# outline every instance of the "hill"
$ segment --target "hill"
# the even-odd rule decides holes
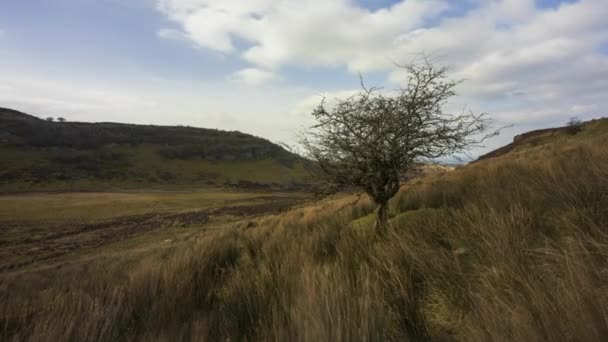
[[[564,140],[570,140],[577,134],[577,139],[586,138],[593,138],[605,131],[608,127],[608,119],[596,119],[585,123],[581,123],[580,127],[563,126],[563,127],[548,128],[531,131],[515,136],[512,143],[480,156],[475,162],[486,159],[498,157],[513,151],[515,153],[539,146],[550,144],[563,144]]]
[[[42,190],[93,190],[149,188],[170,189],[230,186],[253,187],[293,187],[305,181],[309,164],[303,159],[264,139],[242,133],[189,127],[174,127],[105,123],[51,122],[9,109],[0,108],[0,191]]]
[[[28,287],[37,282],[22,281],[0,299],[0,340],[24,340],[203,341],[210,340],[265,341],[559,341],[563,340],[606,341],[608,330],[608,119],[586,123],[580,133],[546,132],[499,155],[441,173],[436,173],[406,184],[390,205],[391,236],[379,237],[373,227],[372,206],[365,200],[352,206],[353,196],[348,194],[303,206],[285,213],[245,219],[211,230],[188,229],[193,239],[176,241],[155,255],[150,246],[136,258],[142,263],[126,266],[120,258],[110,265],[111,255],[103,252],[84,265],[65,263],[49,270],[46,277],[31,275],[31,279],[48,279],[61,270],[63,276],[51,287],[43,289]]]

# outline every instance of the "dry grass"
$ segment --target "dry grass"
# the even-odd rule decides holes
[[[294,192],[262,191],[238,191],[227,189],[206,189],[208,190],[180,192],[176,191],[104,192],[80,192],[32,193],[5,195],[0,196],[0,224],[8,222],[28,223],[35,222],[47,223],[73,221],[86,222],[133,215],[207,209],[238,204],[260,202],[258,198],[267,199],[274,198],[278,200],[297,197],[306,198],[303,194]]]
[[[197,240],[161,263],[150,260],[122,279],[102,271],[91,282],[76,282],[32,296],[32,301],[2,297],[0,336],[5,340],[147,340],[171,341],[210,340],[311,341],[359,340],[366,341],[403,340],[524,341],[549,340],[601,341],[608,339],[608,148],[608,135],[593,138],[484,161],[410,186],[391,204],[392,231],[388,239],[378,239],[367,216],[372,211],[369,203],[359,203],[355,208],[335,211],[351,199],[329,200],[285,214],[258,219],[254,227],[237,226]]]

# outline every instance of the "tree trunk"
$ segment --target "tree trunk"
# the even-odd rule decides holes
[[[387,202],[378,204],[378,208],[376,214],[376,231],[381,235],[386,235],[388,228],[387,206]]]

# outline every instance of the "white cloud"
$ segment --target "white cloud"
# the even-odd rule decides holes
[[[229,81],[230,80],[253,86],[261,85],[270,81],[278,80],[279,78],[275,72],[254,68],[247,68],[238,71],[229,77]]]
[[[441,57],[440,62],[452,66],[453,76],[467,80],[459,89],[460,101],[466,101],[473,108],[484,106],[487,111],[509,111],[517,109],[537,110],[546,105],[560,105],[564,112],[585,98],[583,105],[594,106],[607,89],[608,56],[597,52],[599,45],[608,44],[608,3],[604,0],[583,0],[573,3],[565,3],[554,9],[537,9],[534,0],[510,0],[472,1],[478,6],[462,16],[438,18],[445,10],[459,6],[462,2],[442,0],[403,0],[389,7],[373,11],[361,7],[353,0],[256,0],[244,2],[237,0],[216,1],[210,0],[157,0],[159,9],[179,25],[182,34],[198,46],[228,54],[238,54],[252,66],[229,77],[251,84],[258,84],[275,79],[283,66],[346,66],[351,72],[390,71],[389,80],[399,83],[403,78],[399,70],[394,71],[394,62],[410,62],[421,52]],[[429,25],[429,19],[433,19],[434,25]]]
[[[346,65],[353,70],[371,70],[391,65],[389,53],[397,35],[419,27],[427,19],[436,15],[447,8],[447,2],[443,0],[408,0],[378,11],[370,11],[349,0],[251,0],[246,2],[235,0],[220,1],[210,0],[158,0],[158,8],[181,26],[183,33],[200,46],[225,53],[240,53],[243,59],[258,67],[273,69],[289,64],[319,66],[332,65]],[[239,50],[235,41],[246,41],[251,46]]]
[[[534,1],[496,1],[490,2],[464,16],[443,21],[434,27],[410,32],[402,36],[397,55],[406,56],[425,51],[440,57],[440,62],[452,66],[452,74],[455,78],[466,80],[458,88],[459,97],[454,98],[458,105],[468,104],[473,110],[488,111],[501,123],[516,124],[515,133],[528,129],[562,125],[570,115],[579,115],[586,119],[607,115],[602,109],[608,107],[608,99],[604,95],[608,90],[608,55],[599,51],[601,46],[608,44],[608,23],[604,19],[608,14],[608,3],[600,0],[582,0],[575,3],[563,4],[557,9],[540,9],[532,7]],[[400,71],[392,71],[391,80],[400,84],[405,79]],[[514,11],[500,10],[510,5],[518,5],[521,9]]]

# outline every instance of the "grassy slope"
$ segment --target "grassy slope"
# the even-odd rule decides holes
[[[34,181],[27,178],[0,181],[0,191],[9,192],[15,191],[90,190],[166,189],[171,190],[187,190],[231,186],[243,181],[270,185],[285,186],[291,183],[305,182],[309,174],[307,168],[300,160],[288,166],[270,158],[258,160],[236,161],[209,161],[201,159],[183,160],[167,160],[156,154],[156,146],[120,147],[116,149],[129,156],[128,176],[117,178],[102,179],[81,174],[69,180]],[[8,172],[47,166],[53,169],[58,169],[51,162],[51,153],[47,151],[26,151],[12,147],[0,147],[0,169]],[[164,178],[165,174],[170,174],[170,178]]]
[[[88,340],[291,340],[314,341],[356,340],[426,340],[498,341],[571,340],[600,341],[608,339],[608,123],[604,120],[592,123],[576,136],[557,134],[519,147],[510,153],[411,184],[391,203],[393,233],[386,239],[378,238],[372,228],[369,202],[337,212],[350,199],[328,200],[281,215],[261,218],[253,229],[236,226],[182,248],[163,263],[145,261],[127,277],[118,279],[101,272],[93,283],[70,284],[72,292],[50,291],[33,300],[47,304],[40,310],[6,304],[1,317],[4,337]]]
[[[515,137],[513,142],[496,150],[492,151],[485,155],[479,157],[478,161],[503,155],[508,153],[515,154],[522,152],[526,153],[534,149],[539,146],[545,146],[548,144],[555,146],[562,145],[574,139],[570,128],[566,126],[554,128],[544,129],[528,132]],[[579,142],[585,139],[593,139],[602,134],[608,129],[608,119],[600,119],[587,122],[583,131],[576,134],[576,140]]]
[[[307,182],[309,163],[297,156],[266,140],[238,132],[232,132],[184,127],[170,127],[101,123],[92,124],[47,122],[25,114],[0,108],[0,192],[21,191],[74,190],[159,189],[194,189],[231,186],[252,187],[260,185],[282,187]]]

